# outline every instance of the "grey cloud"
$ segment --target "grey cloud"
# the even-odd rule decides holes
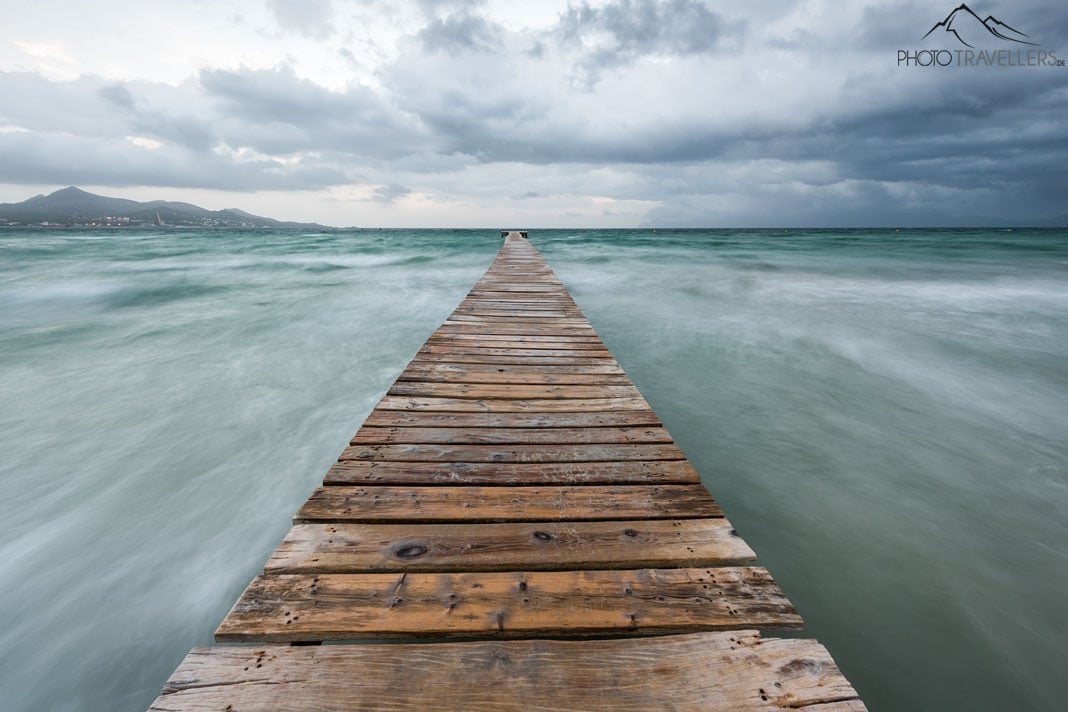
[[[98,93],[103,99],[117,107],[131,111],[135,110],[135,101],[133,96],[127,87],[121,84],[110,84],[99,89]]]
[[[411,189],[400,185],[384,185],[378,187],[374,192],[372,199],[373,201],[385,204],[393,204],[396,200],[412,193]]]
[[[423,141],[418,123],[391,108],[379,95],[366,87],[354,86],[340,92],[335,92],[298,77],[287,67],[270,70],[204,70],[199,75],[200,85],[208,96],[214,99],[221,114],[223,127],[231,129],[221,135],[230,145],[244,145],[267,152],[284,153],[306,150],[335,151],[357,155],[394,157],[423,149]]]
[[[271,161],[238,161],[209,152],[196,152],[177,147],[148,150],[135,146],[124,140],[104,140],[64,135],[31,133],[27,134],[0,134],[0,181],[51,184],[88,184],[118,186],[134,185],[209,188],[224,190],[314,189],[346,182],[347,178],[342,171],[327,167],[290,166]]]
[[[562,46],[582,48],[581,64],[589,74],[590,81],[595,82],[600,70],[627,65],[644,55],[687,55],[708,52],[721,45],[729,25],[699,0],[616,0],[600,7],[594,7],[585,2],[571,7],[562,15],[556,31],[557,39]]]
[[[426,50],[433,52],[447,52],[490,50],[500,46],[495,30],[483,17],[466,12],[460,12],[441,18],[432,18],[426,26],[418,33],[417,38]]]
[[[274,15],[279,25],[283,30],[296,32],[314,39],[325,39],[336,33],[333,25],[334,13],[334,8],[331,0],[267,0],[267,5]]]

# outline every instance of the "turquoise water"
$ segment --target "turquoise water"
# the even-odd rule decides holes
[[[732,520],[807,619],[806,634],[823,640],[872,709],[1060,710],[1068,693],[1068,616],[1063,615],[1068,565],[1068,233],[1063,231],[888,231],[543,231],[530,235],[689,456]],[[189,648],[210,642],[214,628],[288,528],[288,520],[411,355],[485,270],[500,244],[497,231],[267,232],[245,233],[0,231],[0,611],[0,686],[4,710],[144,710]]]

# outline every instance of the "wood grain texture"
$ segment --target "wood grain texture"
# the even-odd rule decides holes
[[[625,410],[651,410],[649,404],[641,396],[593,398],[519,398],[511,399],[428,397],[386,395],[379,403],[377,408],[383,410],[461,412],[599,412]]]
[[[527,326],[521,327],[504,324],[482,325],[447,320],[435,333],[442,334],[457,334],[461,333],[511,335],[553,335],[566,336],[585,335],[596,336],[596,332],[588,323],[579,325],[571,325]]]
[[[294,523],[329,522],[430,522],[587,521],[622,519],[668,519],[721,517],[722,513],[707,490],[699,485],[636,486],[432,487],[369,486],[357,487],[335,486],[318,488],[295,515]]]
[[[396,380],[398,384],[407,381],[430,383],[436,382],[444,383],[541,385],[613,385],[622,386],[631,385],[630,379],[619,370],[607,369],[603,372],[599,369],[584,371],[574,367],[545,367],[516,365],[505,367],[489,365],[420,362],[409,365]],[[552,368],[572,368],[571,372],[548,370]]]
[[[359,445],[345,448],[338,460],[412,462],[517,463],[556,462],[609,462],[671,460],[683,460],[686,456],[673,444],[628,443],[624,444],[610,444],[550,445],[546,444],[478,445],[410,444],[388,445]]]
[[[684,633],[745,628],[799,628],[802,620],[764,568],[656,569],[652,570],[417,574],[321,574],[259,576],[251,582],[216,632],[216,642],[284,642],[426,637],[539,637],[587,635]]]
[[[477,379],[465,380],[464,376],[494,377],[489,382],[513,383],[522,384],[525,378],[536,378],[547,379],[551,383],[553,377],[577,376],[582,378],[613,377],[605,384],[633,385],[615,361],[603,361],[580,364],[547,364],[539,363],[517,364],[476,364],[444,360],[424,360],[416,359],[408,364],[398,380],[431,381],[444,379],[460,382],[481,382]],[[575,384],[581,384],[582,380],[576,380]],[[533,384],[544,381],[532,380]]]
[[[604,522],[560,522],[461,524],[372,524],[338,523],[295,524],[265,565],[264,573],[347,573],[542,570],[693,567],[742,564],[756,559],[754,554],[725,518],[668,520],[624,520]]]
[[[474,412],[456,413],[424,411],[374,410],[365,421],[366,426],[393,427],[475,427],[498,428],[589,428],[635,426],[660,426],[660,420],[652,410],[603,411],[597,412],[582,411],[542,413],[505,413]]]
[[[498,400],[543,399],[577,399],[630,398],[641,397],[637,389],[631,385],[598,385],[482,384],[398,381],[387,391],[391,395],[418,397],[435,397]]]
[[[700,482],[700,477],[687,460],[664,460],[660,461],[566,463],[429,463],[342,461],[332,465],[324,479],[325,485],[361,484],[478,485],[603,484],[694,484]]]
[[[377,427],[364,425],[349,442],[353,445],[408,444],[426,444],[435,443],[459,445],[571,444],[672,443],[672,438],[665,428],[657,427],[543,428],[514,428],[470,427],[466,428],[428,427]]]
[[[188,655],[168,681],[149,712],[306,712],[310,710],[399,712],[493,710],[497,712],[651,712],[765,711],[803,708],[808,712],[862,712],[865,708],[824,647],[812,639],[762,639],[754,630],[611,640],[581,641],[532,640],[396,645],[273,646],[196,648]]]

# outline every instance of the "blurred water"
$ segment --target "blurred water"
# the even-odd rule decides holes
[[[764,232],[544,231],[531,236],[667,425],[740,531],[778,580],[873,710],[952,709],[1060,710],[1067,694],[1068,620],[1060,611],[1068,578],[1068,234],[1056,231]],[[0,538],[0,686],[3,710],[144,710],[190,646],[210,643],[213,629],[283,535],[291,516],[410,356],[484,271],[500,243],[496,231],[254,232],[0,232]]]

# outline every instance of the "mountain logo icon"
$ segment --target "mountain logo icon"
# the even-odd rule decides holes
[[[992,15],[988,15],[985,19],[981,19],[967,4],[963,3],[957,7],[943,20],[935,24],[923,37],[925,38],[940,29],[952,35],[965,46],[971,47],[980,39],[992,36],[1004,41],[1037,46],[1037,43],[1031,41],[1028,35],[1000,21]]]

